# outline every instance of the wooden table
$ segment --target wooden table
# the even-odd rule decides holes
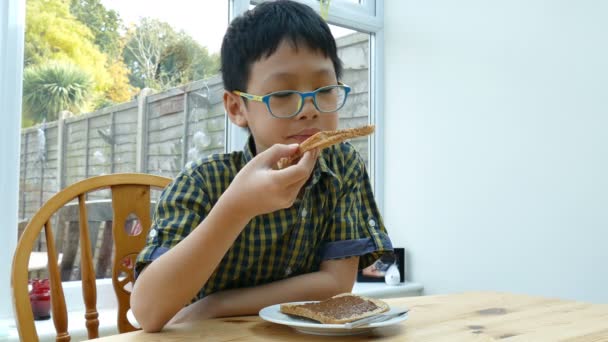
[[[460,294],[397,298],[385,300],[392,306],[406,306],[410,308],[409,319],[399,324],[379,329],[365,335],[342,337],[322,337],[297,333],[289,327],[266,322],[255,316],[226,318],[179,324],[169,327],[157,334],[147,334],[141,331],[102,338],[100,341],[171,341],[194,340],[233,341],[399,341],[490,341],[498,340],[519,341],[608,341],[608,305],[586,303],[503,293],[476,292]]]

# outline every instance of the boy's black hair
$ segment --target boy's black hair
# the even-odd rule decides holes
[[[239,90],[245,92],[248,83],[252,64],[259,59],[267,57],[273,54],[283,40],[288,40],[297,50],[299,42],[314,50],[319,51],[332,60],[337,79],[341,80],[342,70],[342,63],[337,54],[336,44],[328,25],[313,9],[306,5],[287,0],[278,0],[270,2],[265,2],[246,12],[241,16],[235,18],[229,26],[223,39],[221,50],[221,69],[225,89],[229,91]]]

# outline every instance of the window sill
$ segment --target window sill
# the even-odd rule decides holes
[[[374,298],[393,298],[415,296],[420,296],[423,292],[423,286],[420,284],[408,282],[401,283],[397,285],[388,285],[383,282],[356,282],[353,288],[352,292],[357,294]]]
[[[79,290],[81,282],[64,282],[64,290],[68,309],[75,311],[68,311],[68,329],[73,341],[87,340],[87,335],[84,314],[84,308]],[[104,336],[117,334],[116,319],[116,302],[113,292],[111,279],[97,280],[99,323],[99,335]],[[407,282],[392,286],[382,282],[368,283],[356,282],[351,292],[374,298],[391,298],[423,295],[423,285]],[[0,341],[19,341],[18,335],[15,323],[12,319],[0,319]],[[40,341],[54,341],[56,334],[52,319],[35,322]]]
[[[68,331],[71,335],[72,341],[80,341],[88,339],[84,315],[85,315],[85,309],[82,297],[82,286],[80,281],[69,281],[62,284],[68,312]],[[97,302],[99,326],[99,332],[100,336],[112,335],[118,333],[116,321],[116,312],[117,304],[111,279],[96,279],[97,291]],[[0,341],[20,341],[14,319],[9,317],[0,319]],[[40,321],[35,321],[36,328],[40,341],[55,341],[56,334],[54,325],[52,319]]]
[[[81,341],[88,340],[84,315],[84,311],[72,311],[68,312],[68,331],[71,337],[71,341]],[[116,309],[98,309],[99,329],[99,336],[105,336],[118,334],[116,323]],[[41,321],[35,321],[36,328],[40,341],[55,341],[56,333],[52,319],[48,319]],[[4,319],[0,321],[0,341],[19,341],[18,333],[16,328],[15,323],[12,319]],[[2,336],[3,329],[7,329],[6,333]]]

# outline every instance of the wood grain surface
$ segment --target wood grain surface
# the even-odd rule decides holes
[[[141,331],[102,338],[100,341],[172,341],[195,340],[230,341],[415,341],[598,341],[608,341],[608,304],[594,304],[563,300],[505,293],[481,292],[386,299],[390,306],[410,308],[409,319],[399,324],[379,329],[363,335],[342,337],[325,337],[301,334],[289,327],[266,322],[255,316],[225,318],[184,323],[165,328],[162,333],[148,334]]]

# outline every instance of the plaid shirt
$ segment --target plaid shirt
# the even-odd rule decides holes
[[[326,149],[320,154],[311,179],[305,186],[292,207],[255,217],[247,224],[193,301],[220,290],[255,286],[283,279],[292,276],[318,271],[323,260],[360,256],[360,269],[370,265],[385,252],[392,252],[392,247],[375,202],[364,163],[352,145],[343,143]],[[136,275],[148,264],[184,239],[206,216],[239,171],[253,157],[254,145],[251,136],[243,151],[211,156],[195,163],[190,163],[162,193],[154,217],[146,245],[137,258],[135,270]]]

